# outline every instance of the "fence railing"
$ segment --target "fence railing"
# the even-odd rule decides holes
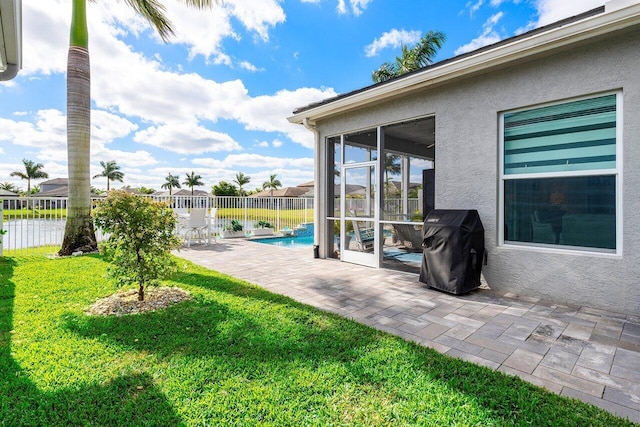
[[[203,196],[148,196],[177,210],[188,210],[192,208],[216,208],[216,214],[211,223],[211,232],[220,233],[234,220],[239,222],[247,232],[260,227],[257,222],[268,222],[277,232],[287,228],[293,229],[300,224],[312,223],[314,218],[314,200],[310,198]],[[17,197],[5,197],[0,204],[0,228],[6,232],[0,236],[0,257],[2,252],[20,255],[40,252],[55,253],[60,248],[64,235],[67,213],[67,198]],[[401,207],[400,202],[386,199],[385,208],[400,212]],[[348,201],[350,209],[362,209],[363,200],[353,199]],[[409,212],[417,208],[417,201],[409,199]],[[101,231],[97,228],[96,237],[100,242],[103,238]],[[100,199],[93,199],[95,203]]]
[[[270,197],[255,198],[247,197],[179,196],[148,196],[177,210],[196,208],[216,209],[216,214],[211,223],[211,231],[218,234],[234,220],[238,221],[246,232],[258,228],[257,222],[267,222],[277,231],[287,228],[293,229],[300,224],[313,222],[313,198],[292,198]],[[5,197],[0,204],[0,229],[5,230],[5,234],[0,236],[0,257],[2,252],[19,255],[38,253],[55,253],[60,248],[64,235],[67,213],[67,198],[15,197]],[[100,242],[104,237],[100,230],[96,228],[96,237]],[[100,200],[95,198],[94,203]]]
[[[5,231],[0,237],[0,256],[8,251],[12,254],[22,255],[34,253],[54,253],[60,248],[64,235],[67,213],[67,198],[51,197],[46,198],[38,197],[4,197],[0,204],[0,228]],[[99,228],[95,233],[98,242],[104,238]]]

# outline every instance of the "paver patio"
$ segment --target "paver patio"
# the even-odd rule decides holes
[[[177,255],[206,267],[256,284],[264,288],[326,311],[335,313],[459,358],[513,375],[557,393],[591,403],[615,414],[640,424],[640,315],[626,315],[583,306],[573,306],[482,289],[463,296],[455,296],[431,289],[419,282],[416,274],[382,269],[378,270],[333,260],[314,259],[312,249],[285,248],[261,244],[240,239],[223,239],[209,246],[200,245],[182,249]]]

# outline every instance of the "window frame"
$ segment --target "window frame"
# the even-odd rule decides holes
[[[623,256],[623,202],[622,198],[623,168],[623,134],[622,130],[623,120],[623,101],[622,90],[616,90],[554,101],[499,112],[498,117],[498,220],[498,247],[535,249],[546,252],[590,254],[595,254],[609,256]],[[522,174],[505,174],[504,168],[505,164],[504,153],[505,144],[504,137],[504,116],[508,114],[599,97],[609,95],[616,95],[616,146],[615,150],[616,156],[616,168],[606,169],[530,173]],[[616,242],[616,250],[568,246],[557,244],[548,244],[528,242],[506,241],[504,232],[505,222],[505,182],[509,180],[555,178],[600,176],[609,175],[615,176]]]

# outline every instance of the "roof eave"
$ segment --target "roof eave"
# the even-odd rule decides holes
[[[21,0],[0,0],[0,81],[5,81],[13,79],[22,67],[22,33]]]
[[[370,88],[321,105],[304,110],[287,118],[290,123],[301,124],[307,118],[313,125],[320,119],[382,101],[416,89],[424,88],[451,81],[494,67],[507,65],[526,58],[616,31],[638,24],[640,15],[640,4],[636,3],[630,6],[581,20],[491,49],[484,50],[474,55],[467,56],[446,63],[441,66],[425,69],[424,71],[409,75],[405,78],[390,81],[386,84],[374,86]]]

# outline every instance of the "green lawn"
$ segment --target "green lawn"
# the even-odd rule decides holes
[[[295,302],[246,283],[181,261],[184,270],[165,283],[191,291],[193,299],[159,312],[123,317],[102,318],[85,316],[84,310],[97,299],[115,291],[105,276],[106,265],[99,255],[50,260],[43,256],[0,258],[0,425],[68,426],[72,425],[119,426],[142,425],[271,425],[275,426],[380,425],[486,426],[521,425],[591,425],[598,426],[631,425],[595,407],[554,395],[512,377],[448,357],[381,332]]]
[[[23,208],[25,209],[4,209],[2,212],[5,221],[18,218],[21,219],[49,219],[54,218],[59,219],[66,218],[67,212],[67,208],[49,209],[41,209],[37,208],[33,209]]]

